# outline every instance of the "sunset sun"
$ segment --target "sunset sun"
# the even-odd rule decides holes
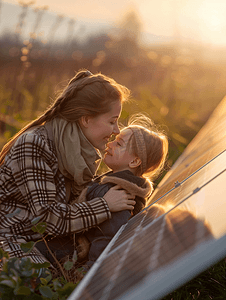
[[[199,16],[200,31],[202,35],[204,41],[206,41],[215,44],[219,44],[223,42],[224,41],[225,43],[226,24],[226,20],[225,16],[226,10],[226,3],[223,4],[218,1],[214,2],[210,1],[206,1],[202,3],[201,3],[197,12]]]

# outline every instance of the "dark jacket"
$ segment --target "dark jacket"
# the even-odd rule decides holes
[[[153,189],[153,183],[148,180],[142,177],[135,176],[130,170],[125,170],[114,173],[111,171],[100,176],[95,179],[87,189],[85,197],[86,197],[86,201],[90,201],[92,199],[96,197],[103,197],[110,188],[118,184],[123,189],[127,191],[131,194],[135,196],[136,205],[134,206],[133,215],[135,215],[141,211],[145,207],[146,203],[146,198],[152,193]]]
[[[144,178],[133,175],[133,173],[128,170],[117,172],[115,173],[109,172],[95,179],[92,183],[87,189],[86,194],[86,200],[89,201],[96,197],[103,197],[110,188],[116,185],[118,185],[130,193],[135,196],[136,205],[134,206],[133,215],[135,215],[141,211],[145,207],[146,203],[146,197],[152,193],[153,189],[152,183]],[[111,219],[105,221],[98,226],[91,229],[86,232],[85,235],[91,244],[90,246],[88,266],[90,267],[99,256],[104,249],[119,229],[123,225],[130,219],[131,215],[131,211],[127,210],[122,211],[113,213]]]

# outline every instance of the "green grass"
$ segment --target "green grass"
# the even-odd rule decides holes
[[[175,291],[162,298],[162,300],[197,300],[195,299],[203,300],[215,299],[214,300],[226,299],[226,260],[225,258],[219,262],[208,269]]]

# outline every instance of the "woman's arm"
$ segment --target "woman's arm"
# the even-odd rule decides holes
[[[38,216],[41,217],[41,221],[46,222],[47,226],[46,232],[59,235],[82,231],[82,230],[91,228],[110,218],[111,216],[110,210],[105,200],[101,198],[97,198],[90,201],[72,205],[67,204],[65,200],[65,192],[61,193],[57,191],[53,167],[55,158],[46,141],[38,135],[32,134],[24,134],[16,142],[12,150],[11,169],[15,182],[21,193],[28,210],[29,210],[31,214],[30,218],[32,219]]]
[[[133,210],[136,203],[136,201],[134,201],[135,196],[133,196],[128,193],[124,190],[118,185],[115,186],[110,188],[110,190],[104,195],[104,199],[105,199],[108,205],[111,212],[118,212],[124,210]]]

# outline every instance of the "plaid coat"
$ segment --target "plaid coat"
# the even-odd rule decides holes
[[[53,141],[48,138],[45,127],[39,126],[34,129],[24,133],[18,138],[5,159],[4,163],[0,168],[0,247],[9,252],[10,257],[22,257],[27,255],[20,248],[20,243],[28,241],[37,241],[41,236],[31,230],[32,225],[31,221],[36,217],[40,217],[40,221],[46,222],[47,226],[45,233],[55,236],[60,236],[78,232],[94,227],[107,219],[111,216],[108,205],[104,199],[100,198],[96,198],[89,202],[85,202],[77,204],[71,204],[74,200],[72,196],[67,204],[66,197],[65,179],[58,169],[58,164]],[[42,256],[36,248],[29,254],[34,262],[43,262],[47,259]]]

